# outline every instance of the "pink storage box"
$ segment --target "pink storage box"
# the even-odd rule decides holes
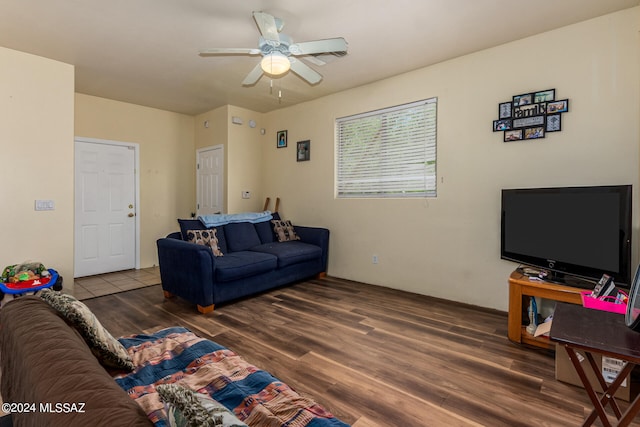
[[[622,314],[626,314],[627,305],[624,303],[620,303],[618,304],[614,303],[615,297],[605,297],[610,300],[603,300],[596,298],[591,297],[591,291],[581,291],[582,302],[584,307],[598,310],[612,312]]]

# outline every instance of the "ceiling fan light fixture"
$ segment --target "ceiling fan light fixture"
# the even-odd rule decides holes
[[[261,67],[263,71],[267,74],[274,76],[278,76],[283,74],[289,71],[291,65],[289,60],[287,56],[280,52],[272,52],[271,54],[265,55],[261,61]]]

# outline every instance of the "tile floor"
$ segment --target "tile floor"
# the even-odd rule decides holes
[[[160,283],[160,275],[158,267],[153,267],[137,270],[128,270],[98,275],[76,278],[74,281],[74,290],[73,294],[77,299],[81,300],[120,292],[158,284]]]

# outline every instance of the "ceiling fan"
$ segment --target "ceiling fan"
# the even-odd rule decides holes
[[[311,68],[297,58],[298,56],[303,57],[316,64],[323,63],[312,55],[339,52],[344,54],[347,50],[347,43],[343,37],[296,43],[287,35],[280,33],[285,23],[281,20],[263,12],[252,12],[261,35],[258,44],[258,48],[213,48],[200,51],[199,55],[203,57],[223,55],[263,55],[262,59],[241,83],[248,86],[256,84],[263,74],[274,76],[281,76],[290,70],[311,84],[317,84],[323,76]]]

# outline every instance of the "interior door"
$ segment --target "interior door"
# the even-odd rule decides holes
[[[197,215],[204,215],[220,213],[224,212],[224,189],[223,185],[224,179],[224,149],[222,145],[212,147],[204,148],[197,151]]]
[[[79,277],[135,268],[136,262],[135,154],[134,147],[121,145],[75,141],[75,269],[74,276]]]

